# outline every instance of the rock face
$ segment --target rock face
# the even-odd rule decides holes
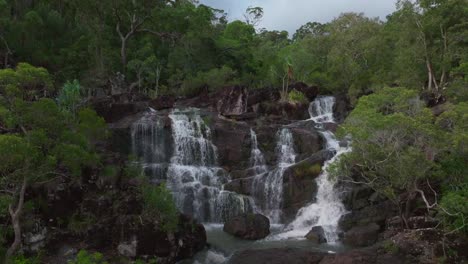
[[[151,100],[149,103],[149,107],[150,107],[156,110],[160,110],[173,108],[175,104],[175,97],[171,96],[160,96],[155,99]]]
[[[161,229],[153,222],[148,219],[141,220],[137,218],[131,217],[122,219],[115,227],[115,232],[120,235],[118,250],[122,255],[135,256],[150,256],[164,259],[163,263],[169,263],[192,257],[206,246],[206,233],[203,225],[196,223],[190,217],[180,214],[179,221],[178,231],[174,233],[168,232]]]
[[[251,240],[255,240],[262,239],[269,235],[270,231],[270,224],[268,218],[260,214],[245,214],[233,218],[224,224],[223,230],[228,233],[234,236],[244,239]]]
[[[311,202],[314,197],[316,197],[317,185],[315,180],[319,175],[321,173],[323,164],[332,153],[325,150],[314,154],[308,158],[286,169],[283,176],[283,207],[284,217],[288,220],[294,217],[299,209],[303,207],[306,204]]]
[[[231,258],[228,263],[231,264],[296,264],[319,264],[326,254],[322,253],[290,248],[273,248],[275,249],[252,250],[247,250],[235,253]]]
[[[344,240],[345,244],[358,247],[369,246],[375,243],[377,240],[380,228],[380,226],[374,223],[367,225],[354,227],[347,231],[344,236]]]
[[[231,87],[224,88],[221,94],[221,99],[217,103],[217,109],[220,114],[224,116],[238,116],[242,115],[247,112],[248,91],[246,87],[236,86]]]
[[[308,240],[318,244],[326,243],[327,241],[325,237],[325,233],[323,227],[319,226],[316,226],[312,228],[310,232],[305,235],[305,236]]]

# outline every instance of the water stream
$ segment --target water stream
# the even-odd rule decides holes
[[[209,242],[213,248],[197,255],[196,259],[189,263],[225,263],[229,255],[238,250],[256,248],[284,247],[288,246],[321,251],[342,251],[341,245],[332,243],[338,240],[338,221],[346,212],[335,187],[336,181],[330,178],[327,169],[344,153],[351,150],[347,147],[341,147],[333,132],[326,129],[326,124],[335,122],[333,117],[334,97],[319,97],[309,105],[310,120],[315,121],[315,129],[321,133],[325,143],[325,148],[335,154],[331,159],[325,162],[321,173],[316,179],[318,189],[315,197],[310,197],[312,202],[299,210],[294,220],[287,224],[282,223],[283,183],[283,175],[286,169],[296,163],[296,155],[293,136],[289,128],[285,127],[279,129],[276,136],[276,163],[269,167],[259,146],[255,131],[251,128],[250,135],[251,148],[250,157],[250,169],[253,173],[252,198],[223,190],[223,185],[231,180],[229,174],[218,165],[217,147],[212,143],[210,127],[204,123],[200,110],[191,108],[182,110],[175,109],[167,116],[160,116],[157,111],[150,111],[132,126],[132,141],[133,153],[138,157],[147,175],[156,183],[165,181],[173,194],[179,210],[195,217],[199,222],[216,224],[205,224]],[[264,240],[253,242],[241,240],[230,236],[222,231],[222,224],[225,220],[245,212],[259,212],[269,217],[272,224],[272,234]],[[329,244],[315,245],[303,238],[314,226],[322,226]]]

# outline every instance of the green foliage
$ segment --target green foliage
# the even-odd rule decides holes
[[[171,192],[166,188],[165,183],[158,186],[154,186],[149,184],[145,184],[142,188],[142,193],[144,202],[143,213],[154,218],[158,218],[162,220],[162,226],[164,230],[168,231],[173,232],[177,230],[179,214],[174,202]]]
[[[341,130],[341,134],[350,134],[353,140],[353,151],[344,155],[340,160],[334,174],[352,178],[356,175],[360,175],[358,181],[362,181],[400,206],[401,193],[409,195],[415,193],[419,185],[432,176],[436,166],[435,159],[444,145],[439,128],[432,123],[431,113],[421,104],[414,91],[404,89],[386,88],[377,93],[362,97]]]
[[[95,253],[90,253],[85,250],[80,250],[75,260],[69,262],[69,264],[108,264],[108,262],[104,260],[104,258],[102,254],[97,252]]]
[[[183,83],[181,89],[182,87],[183,94],[194,95],[198,94],[201,90],[206,89],[210,91],[214,91],[220,88],[234,84],[239,81],[236,80],[237,73],[227,66],[224,66],[221,68],[212,69],[206,72],[199,72],[195,77],[186,79]]]
[[[69,219],[68,228],[70,230],[77,235],[81,235],[82,236],[87,235],[87,233],[90,227],[97,222],[97,220],[94,215],[90,214],[86,214],[82,215],[78,213],[76,213]]]
[[[90,141],[102,140],[107,138],[109,135],[105,121],[102,117],[98,116],[96,112],[89,108],[85,108],[80,110],[78,114],[78,121],[79,119],[78,127],[78,131],[83,135]]]
[[[385,242],[384,240],[383,246],[384,250],[388,253],[393,254],[397,254],[399,250],[398,245],[391,240],[386,240]]]
[[[69,111],[70,112],[74,115],[76,114],[80,103],[81,103],[81,89],[80,84],[78,80],[74,80],[73,82],[67,81],[64,85],[62,89],[59,93],[57,100],[59,107],[63,110]]]
[[[440,207],[438,215],[447,230],[451,232],[458,232],[468,234],[468,203],[466,202],[468,199],[468,179],[465,179],[466,182],[462,185],[460,185],[458,190],[451,191],[445,192],[440,202]]]
[[[309,102],[309,101],[305,95],[301,92],[294,89],[290,91],[288,97],[289,95],[289,102],[294,103],[298,103],[305,104]]]

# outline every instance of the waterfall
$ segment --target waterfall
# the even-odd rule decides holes
[[[309,114],[311,118],[310,119],[317,123],[327,123],[334,122],[333,112],[333,108],[335,104],[335,98],[331,96],[328,96],[324,97],[320,97],[315,100],[310,104],[309,109]]]
[[[146,174],[150,176],[153,181],[159,181],[164,179],[164,174],[166,173],[171,150],[171,143],[170,136],[166,133],[162,122],[151,111],[149,113],[133,124],[131,128],[132,148],[133,154],[140,158],[141,164]]]
[[[315,121],[317,127],[325,140],[327,149],[336,153],[332,159],[326,161],[322,169],[322,173],[317,177],[316,181],[318,188],[316,196],[316,202],[308,205],[299,210],[294,221],[287,226],[285,233],[280,234],[280,238],[287,238],[302,237],[310,231],[313,226],[321,226],[324,230],[325,236],[328,242],[334,242],[338,240],[338,225],[340,218],[347,212],[335,188],[336,180],[330,178],[328,172],[328,168],[343,154],[352,150],[348,148],[341,147],[335,136],[331,131],[323,130],[323,124],[326,123],[334,122],[333,113],[333,108],[335,101],[335,97],[320,97],[311,103],[309,110],[311,116],[311,120]]]
[[[253,129],[250,130],[251,140],[251,148],[250,165],[251,167],[254,171],[255,175],[259,175],[264,173],[267,172],[268,168],[266,165],[266,162],[263,154],[259,148],[258,145],[257,135]]]
[[[253,193],[257,195],[256,199],[260,200],[261,205],[261,209],[270,220],[272,223],[276,224],[280,223],[281,219],[283,196],[283,175],[285,170],[290,166],[294,164],[296,156],[294,149],[294,142],[292,134],[288,128],[282,128],[277,135],[278,140],[276,148],[277,158],[277,165],[275,169],[267,173],[264,173],[256,176],[253,183]]]
[[[211,139],[211,131],[202,118],[198,109],[189,108],[184,110],[175,109],[168,115],[172,125],[171,133],[167,132],[156,112],[150,111],[141,119],[132,126],[133,153],[138,156],[148,175],[153,176],[146,168],[151,167],[164,168],[157,170],[158,179],[165,180],[174,197],[178,209],[202,222],[220,222],[228,218],[244,212],[251,212],[253,207],[251,199],[244,196],[222,190],[222,185],[228,181],[228,175],[218,164],[217,151]]]

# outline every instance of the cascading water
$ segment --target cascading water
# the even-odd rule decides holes
[[[294,149],[294,142],[292,134],[288,128],[282,128],[277,135],[278,141],[276,148],[277,158],[277,165],[275,169],[267,173],[264,173],[256,176],[253,183],[253,190],[261,204],[261,209],[274,225],[280,223],[281,219],[283,196],[283,175],[285,170],[290,166],[294,164],[296,156]]]
[[[287,225],[286,232],[281,234],[279,238],[289,238],[302,237],[310,231],[313,226],[321,226],[324,230],[325,236],[328,242],[334,242],[338,240],[338,224],[340,219],[346,212],[345,208],[335,188],[336,181],[330,178],[327,169],[343,154],[352,150],[348,148],[341,147],[335,136],[331,131],[323,130],[324,124],[334,122],[333,113],[333,108],[335,101],[335,97],[320,97],[311,103],[309,110],[312,120],[316,122],[316,126],[319,130],[326,142],[327,149],[336,153],[333,158],[325,162],[322,172],[316,180],[318,188],[316,198],[316,202],[308,205],[299,210],[294,221]]]
[[[253,129],[250,130],[251,140],[251,150],[250,163],[251,167],[254,171],[255,175],[259,175],[264,173],[268,171],[268,167],[266,166],[266,162],[263,154],[259,148],[258,145],[257,135]]]
[[[140,158],[147,173],[147,168],[160,168],[151,170],[155,172],[149,175],[161,180],[165,180],[174,197],[177,206],[182,212],[192,215],[198,220],[204,222],[220,222],[228,218],[244,212],[251,212],[253,208],[251,198],[222,190],[222,186],[228,179],[227,173],[217,165],[217,151],[211,140],[211,132],[209,128],[204,122],[197,109],[176,110],[169,114],[172,126],[172,133],[166,133],[162,122],[155,112],[151,111],[132,127],[133,151]],[[171,151],[166,150],[171,146]],[[170,137],[165,134],[170,134]]]

